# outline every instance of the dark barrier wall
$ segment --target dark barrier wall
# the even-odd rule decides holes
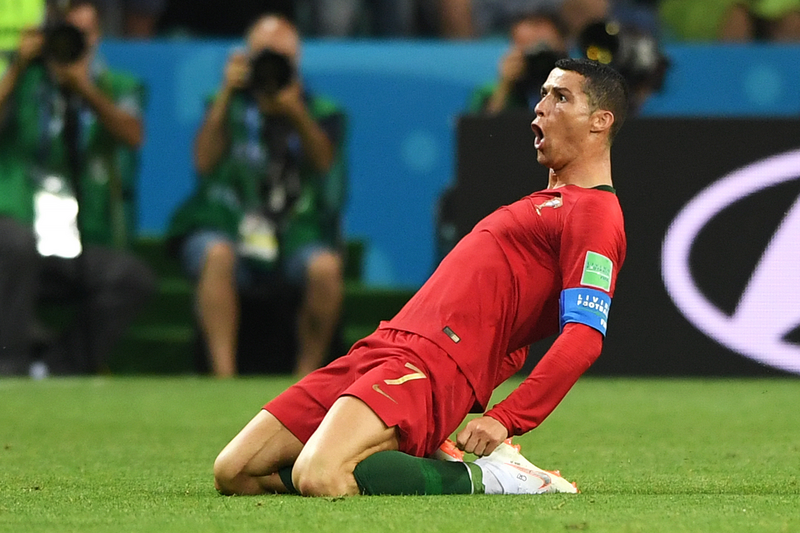
[[[800,206],[800,125],[799,120],[694,119],[638,119],[625,124],[612,149],[613,179],[625,214],[629,253],[619,277],[617,292],[612,305],[605,351],[590,372],[597,374],[650,375],[779,375],[787,372],[800,373]],[[546,186],[546,170],[536,163],[529,126],[529,115],[491,118],[463,117],[458,126],[457,184],[448,207],[456,235],[463,235],[477,220],[498,206]],[[548,342],[534,348],[542,354]]]

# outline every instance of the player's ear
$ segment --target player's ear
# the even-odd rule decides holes
[[[591,121],[591,132],[598,133],[609,130],[613,124],[615,119],[614,115],[610,110],[598,109],[592,113]]]

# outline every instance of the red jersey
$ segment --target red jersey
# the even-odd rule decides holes
[[[407,331],[425,337],[440,346],[456,363],[467,378],[481,407],[485,409],[494,388],[524,365],[528,345],[559,332],[561,291],[581,287],[603,292],[609,301],[614,292],[617,274],[624,260],[626,247],[622,212],[616,196],[608,187],[590,189],[570,185],[559,188],[542,190],[497,210],[478,223],[445,258],[429,279],[393,319],[382,323],[379,327]],[[564,368],[563,376],[555,375],[549,367],[546,379],[564,379],[574,384],[577,365],[573,369]],[[504,419],[520,433],[530,428],[531,422],[517,424]],[[539,400],[530,397],[514,402],[515,406],[532,404]],[[544,410],[548,414],[564,395]]]

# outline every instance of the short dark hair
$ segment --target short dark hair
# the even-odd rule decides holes
[[[596,61],[583,58],[559,59],[555,65],[558,69],[577,72],[585,78],[583,89],[588,98],[591,108],[607,110],[613,113],[614,119],[609,135],[609,141],[613,140],[626,118],[628,108],[629,90],[627,83],[621,74],[611,67]]]

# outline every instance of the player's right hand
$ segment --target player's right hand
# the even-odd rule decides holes
[[[456,443],[458,448],[466,452],[479,456],[483,456],[491,454],[498,445],[508,438],[508,431],[500,422],[493,418],[488,416],[483,416],[473,419],[468,422],[463,430],[458,433]]]

